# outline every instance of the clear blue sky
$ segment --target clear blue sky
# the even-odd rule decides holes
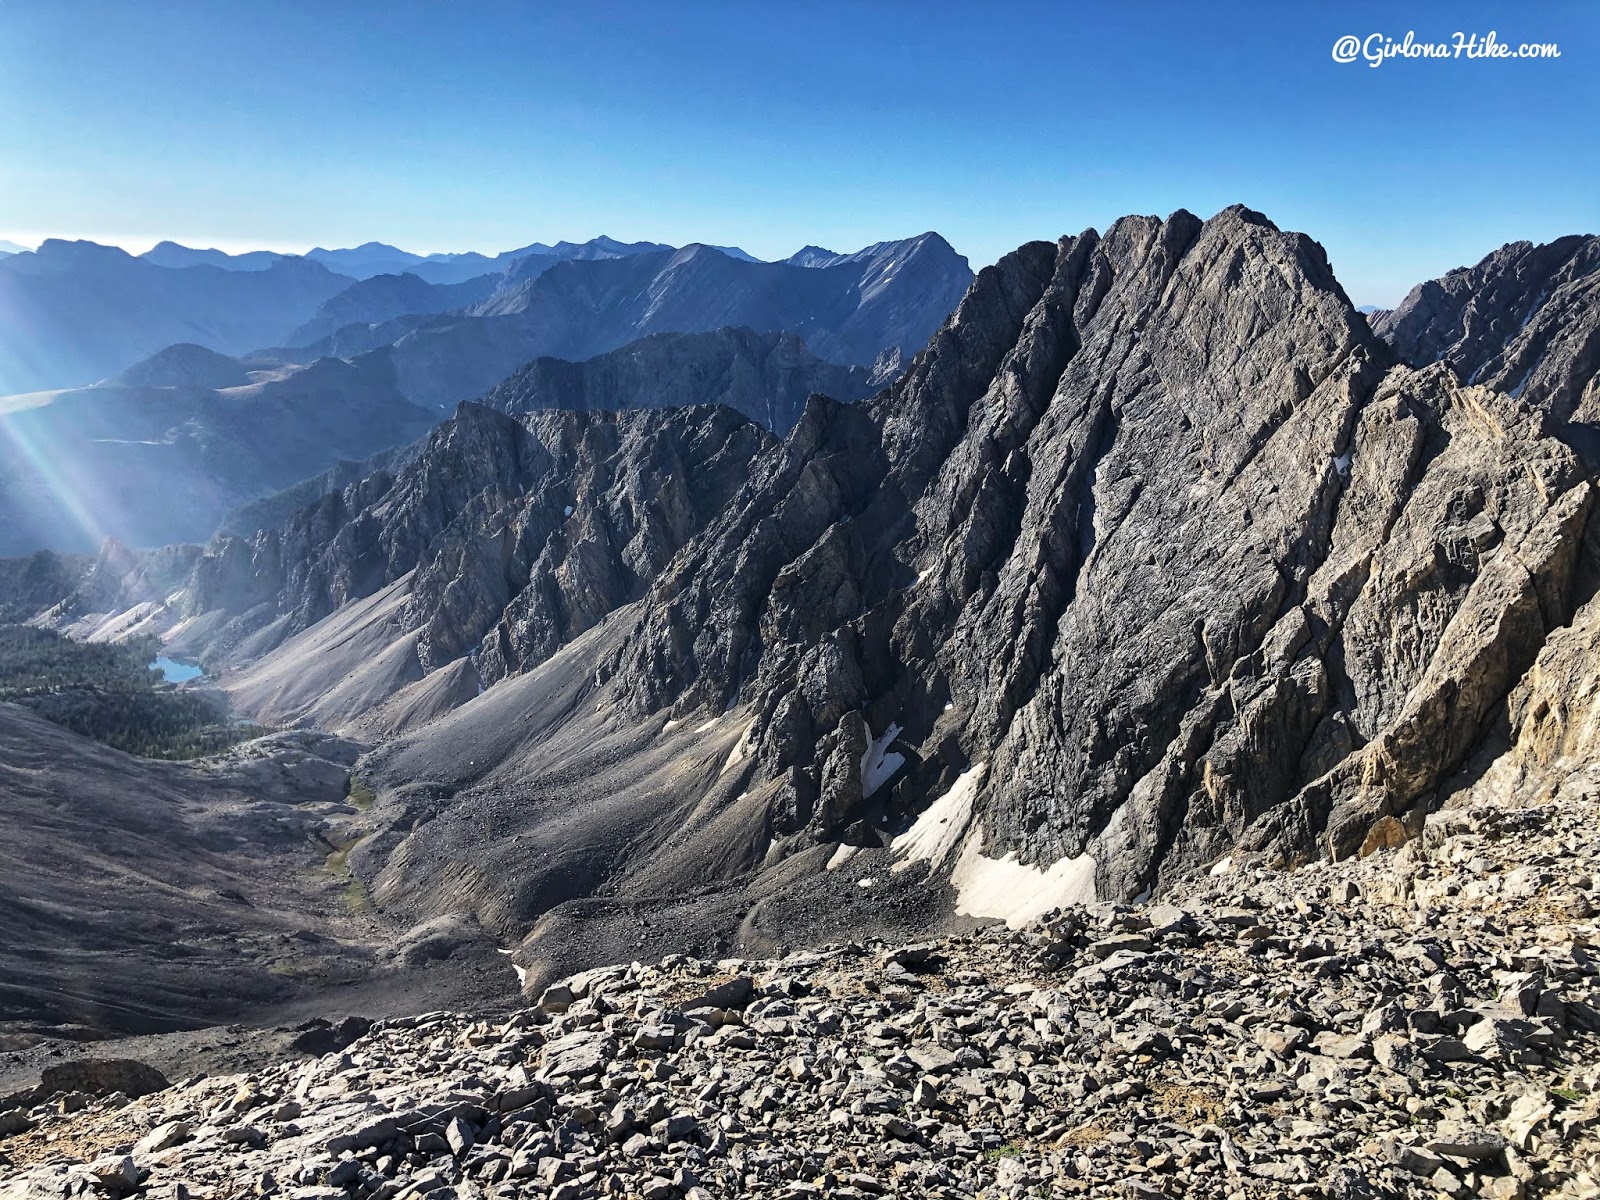
[[[1356,303],[1393,303],[1411,283],[1477,258],[1506,240],[1600,230],[1600,11],[1594,3],[1119,3],[540,3],[199,2],[0,0],[0,236],[30,245],[45,236],[84,236],[140,248],[166,236],[192,244],[297,249],[378,239],[420,251],[486,249],[591,235],[739,244],[761,257],[783,256],[809,241],[839,249],[936,228],[980,266],[1025,240],[1102,227],[1124,212],[1213,211],[1239,200],[1321,240]],[[1503,42],[1557,41],[1559,61],[1333,63],[1336,36],[1414,31],[1427,40],[1495,29]]]

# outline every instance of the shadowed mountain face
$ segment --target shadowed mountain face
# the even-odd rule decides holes
[[[303,259],[283,258],[260,270],[236,271],[201,264],[176,270],[94,243],[50,240],[34,252],[0,259],[0,309],[8,315],[0,334],[0,395],[83,385],[108,376],[174,343],[198,343],[225,354],[240,354],[259,346],[276,344],[322,302],[348,286],[351,280]]]
[[[512,374],[484,397],[483,404],[513,414],[552,409],[587,410],[682,407],[700,404],[723,404],[781,435],[793,427],[810,395],[821,393],[846,404],[863,398],[883,381],[867,366],[838,366],[815,357],[799,337],[782,333],[758,333],[746,328],[728,328],[705,333],[654,335],[580,363],[556,358],[538,358]]]
[[[771,944],[888,920],[879,909],[1019,918],[1077,898],[1130,899],[1226,856],[1343,856],[1408,837],[1431,807],[1491,780],[1531,780],[1591,737],[1586,707],[1553,708],[1552,687],[1582,698],[1598,690],[1582,631],[1592,627],[1600,560],[1590,472],[1557,438],[1559,386],[1544,401],[1460,379],[1450,364],[1401,365],[1344,296],[1317,244],[1238,207],[1203,222],[1184,212],[1022,248],[984,272],[895,384],[856,406],[813,397],[781,442],[726,410],[501,413],[466,405],[416,455],[327,496],[274,532],[224,542],[200,558],[184,594],[142,614],[212,666],[240,705],[275,722],[306,720],[384,740],[363,769],[387,788],[390,826],[353,860],[391,912],[418,920],[463,910],[521,949],[531,979],[634,950],[641,921],[669,920],[702,944]],[[497,401],[516,412],[526,395],[588,395],[584,371],[535,363]],[[633,368],[627,356],[592,370],[626,393]],[[833,887],[830,868],[848,860],[869,887]],[[80,631],[107,627],[77,606]]]
[[[414,273],[377,275],[358,282],[323,303],[312,317],[289,334],[285,343],[291,346],[308,345],[329,337],[349,325],[376,325],[409,315],[426,316],[462,308],[486,299],[503,283],[503,276],[490,274],[451,284],[428,283]]]
[[[796,268],[788,263],[757,263],[734,258],[703,245],[599,263],[594,269],[554,268],[477,306],[479,315],[547,315],[555,308],[567,313],[563,356],[586,357],[620,337],[611,327],[627,324],[633,335],[733,324],[782,329],[804,336],[817,354],[837,362],[869,362],[887,346],[920,347],[960,298],[972,278],[965,262],[937,234],[897,242],[881,243],[818,269]],[[596,319],[580,322],[573,318],[584,311]]]

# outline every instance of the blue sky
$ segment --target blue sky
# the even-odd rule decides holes
[[[318,2],[257,4],[0,0],[0,238],[87,237],[140,249],[165,236],[191,244],[297,249],[378,239],[420,251],[500,248],[591,235],[737,244],[762,257],[784,256],[808,241],[839,249],[936,228],[980,266],[1025,240],[1105,226],[1121,213],[1212,212],[1237,200],[1320,239],[1356,303],[1393,303],[1409,286],[1512,240],[1600,230],[1600,4],[1213,3],[703,4]],[[1494,29],[1504,42],[1558,42],[1558,61],[1391,61],[1378,68],[1333,63],[1332,43],[1343,34],[1441,39]]]

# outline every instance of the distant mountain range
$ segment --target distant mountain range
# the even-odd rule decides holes
[[[270,346],[279,365],[308,363],[320,355],[348,357],[396,342],[414,330],[448,323],[446,315],[520,318],[463,334],[463,353],[488,349],[488,364],[463,383],[433,378],[416,390],[429,403],[448,405],[481,392],[524,361],[548,353],[585,357],[659,330],[704,330],[737,323],[801,333],[811,339],[839,324],[839,340],[812,348],[830,361],[868,363],[888,344],[918,347],[972,278],[967,263],[934,234],[906,243],[882,243],[846,257],[820,251],[829,269],[848,268],[825,283],[791,271],[795,263],[763,263],[735,247],[672,247],[650,242],[624,243],[603,236],[584,243],[535,243],[491,257],[475,253],[421,256],[379,243],[296,256],[260,251],[237,255],[163,242],[141,256],[91,242],[48,240],[37,249],[0,257],[0,301],[9,319],[0,330],[0,396],[89,385],[174,344],[193,344],[236,357]],[[908,282],[919,273],[930,295],[901,297],[902,314],[885,322],[880,279],[868,278],[872,267]],[[598,294],[632,280],[651,291],[629,314]],[[533,286],[551,268],[571,263],[580,273],[546,289]],[[920,250],[914,271],[889,263],[896,246]],[[885,338],[855,335],[853,327],[884,324]],[[422,358],[441,353],[433,331]],[[877,310],[851,324],[848,309]],[[706,256],[691,272],[687,265],[692,250]]]
[[[227,516],[281,492],[411,442],[462,401],[477,399],[526,366],[490,403],[516,413],[548,408],[654,408],[721,402],[781,434],[792,426],[812,391],[853,402],[880,386],[923,344],[971,284],[972,271],[940,236],[930,233],[844,255],[820,252],[802,264],[760,262],[736,250],[614,242],[535,244],[493,259],[466,255],[425,259],[379,244],[303,256],[230,255],[163,243],[142,257],[92,243],[53,241],[0,262],[0,302],[13,319],[0,329],[0,556],[41,549],[89,551],[106,535],[135,547],[207,540]],[[495,267],[457,282],[429,281],[418,269],[474,270]],[[355,278],[385,264],[407,270]]]
[[[0,395],[86,384],[108,376],[171,344],[193,342],[222,353],[239,354],[279,339],[327,300],[355,282],[313,261],[281,257],[261,270],[237,271],[201,264],[175,270],[93,242],[48,240],[36,251],[0,258],[0,311],[7,315],[0,327]]]
[[[410,273],[432,283],[458,283],[479,275],[500,273],[517,261],[532,256],[558,261],[619,257],[674,247],[663,243],[645,242],[627,243],[602,235],[581,244],[562,240],[552,245],[537,242],[492,256],[474,252],[420,255],[376,240],[357,247],[336,249],[314,248],[302,256],[359,281],[379,275]],[[233,270],[251,271],[264,269],[278,259],[292,256],[264,250],[231,255],[217,249],[194,249],[166,240],[140,256],[161,266],[176,267],[211,265]],[[738,247],[716,247],[732,257],[759,262]]]
[[[163,241],[138,257],[156,265],[176,269],[203,265],[238,271],[263,271],[282,259],[296,256],[261,250],[232,255],[215,248],[200,249],[187,247],[172,241]]]
[[[318,354],[354,355],[387,346],[403,395],[413,403],[445,409],[482,393],[524,363],[544,355],[581,361],[657,332],[690,332],[733,326],[798,333],[812,352],[835,364],[869,364],[888,349],[910,354],[921,348],[972,281],[968,263],[936,234],[878,245],[838,265],[820,269],[736,260],[706,245],[606,260],[561,263],[514,282],[463,312],[342,330],[329,340],[286,356],[301,359]]]
[[[178,345],[100,385],[57,393],[46,403],[0,413],[0,558],[43,548],[90,552],[108,535],[135,547],[205,540],[229,509],[327,469],[340,460],[359,460],[418,437],[436,421],[436,415],[402,401],[381,358],[357,364],[327,358],[304,368],[287,369],[229,358],[195,345]]]

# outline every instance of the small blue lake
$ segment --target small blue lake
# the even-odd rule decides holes
[[[173,683],[180,683],[201,677],[204,673],[203,668],[196,664],[159,655],[150,665],[152,669],[160,670],[166,682]]]

